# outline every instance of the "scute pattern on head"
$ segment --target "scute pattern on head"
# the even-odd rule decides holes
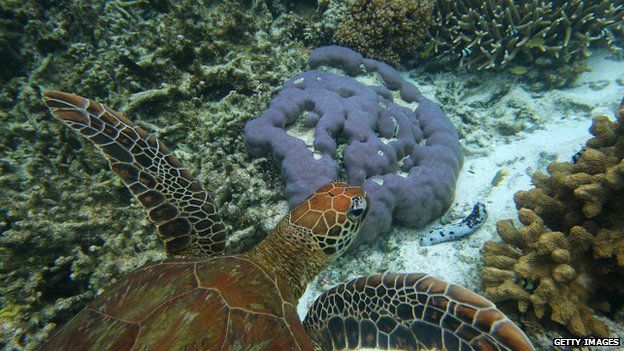
[[[362,188],[342,182],[333,182],[322,187],[298,206],[292,210],[289,216],[289,221],[291,225],[310,232],[325,254],[332,257],[337,257],[345,251],[354,238],[365,219],[370,207],[370,200]]]

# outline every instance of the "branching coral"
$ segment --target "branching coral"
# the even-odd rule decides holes
[[[527,318],[549,316],[551,320],[566,326],[571,333],[581,336],[607,336],[609,331],[606,325],[597,319],[597,311],[612,315],[621,309],[624,296],[624,103],[618,112],[616,123],[603,116],[595,118],[589,131],[595,136],[588,140],[582,153],[575,163],[553,162],[548,167],[549,176],[537,172],[533,178],[534,190],[516,192],[514,199],[519,210],[519,219],[524,226],[516,228],[510,219],[497,222],[497,230],[504,243],[487,242],[484,247],[484,259],[486,266],[482,271],[482,278],[487,296],[494,301],[517,301],[517,308]]]
[[[531,63],[540,57],[566,63],[577,57],[589,56],[588,47],[594,43],[603,43],[615,51],[614,36],[623,32],[624,0],[612,0],[587,1],[579,0],[534,0],[530,1],[516,0],[490,0],[486,1],[468,0],[438,0],[436,25],[432,31],[433,38],[427,52],[448,57],[470,68],[483,69],[496,69],[504,67],[512,62],[523,64]]]
[[[394,65],[398,64],[400,57],[406,55],[412,55],[420,45],[421,41],[428,36],[427,32],[433,20],[432,12],[434,4],[434,0],[395,0],[391,1],[377,0],[350,0],[345,6],[341,7],[342,11],[336,31],[333,37],[333,41],[340,44],[354,49],[366,57],[377,59]]]

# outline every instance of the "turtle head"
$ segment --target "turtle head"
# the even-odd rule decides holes
[[[291,225],[302,229],[310,234],[325,254],[331,259],[340,256],[349,246],[364,222],[371,206],[370,198],[362,188],[342,182],[332,182],[322,187],[290,212],[288,218]]]

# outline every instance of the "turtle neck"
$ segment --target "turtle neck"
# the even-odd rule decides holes
[[[331,263],[330,259],[325,255],[306,229],[290,224],[289,216],[285,216],[278,224],[270,235],[245,255],[269,269],[273,270],[278,277],[284,280],[288,284],[277,284],[281,291],[283,287],[290,288],[290,295],[282,291],[282,296],[293,296],[295,305],[310,282]]]

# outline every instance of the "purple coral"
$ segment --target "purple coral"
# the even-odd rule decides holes
[[[325,183],[346,176],[348,182],[363,186],[372,198],[373,204],[368,218],[355,243],[369,242],[378,234],[389,230],[393,220],[408,227],[421,227],[444,213],[452,201],[457,177],[463,161],[457,133],[443,111],[423,96],[415,86],[404,80],[398,72],[386,64],[363,57],[350,49],[337,46],[329,46],[315,49],[307,60],[312,69],[324,65],[329,71],[311,70],[290,79],[261,116],[245,125],[244,136],[250,155],[257,158],[271,153],[286,182],[285,192],[291,206],[296,205]],[[336,74],[336,68],[342,69],[349,77]],[[366,79],[364,84],[357,77]]]

